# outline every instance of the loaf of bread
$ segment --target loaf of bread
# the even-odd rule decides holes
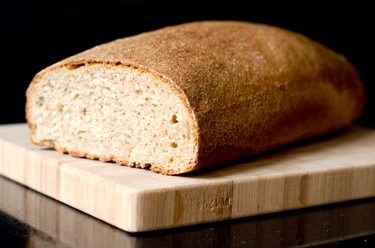
[[[38,145],[45,145],[74,156],[115,162],[123,165],[147,168],[162,174],[179,174],[219,165],[266,151],[289,143],[335,131],[351,124],[361,113],[364,103],[364,90],[362,82],[356,70],[345,57],[300,34],[267,25],[232,21],[205,21],[172,26],[103,44],[61,61],[39,72],[32,81],[27,91],[26,117],[31,131],[32,142]]]

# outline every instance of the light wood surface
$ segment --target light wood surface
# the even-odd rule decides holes
[[[192,228],[175,230],[166,230],[137,235],[123,231],[84,213],[36,192],[5,178],[0,176],[0,217],[2,211],[31,227],[27,248],[38,247],[77,247],[81,248],[88,247],[159,247],[224,247],[240,247],[246,245],[246,247],[310,247],[375,234],[375,198],[369,198],[368,200],[351,202],[347,204],[331,205],[324,208],[310,208],[305,211],[290,211],[282,215],[265,215],[259,218],[249,218],[245,220],[196,226]]]
[[[375,196],[375,130],[355,126],[329,138],[302,143],[235,164],[208,171],[181,176],[168,176],[156,174],[148,170],[124,167],[116,164],[77,158],[46,148],[32,145],[29,140],[29,131],[26,124],[0,125],[0,174],[126,231],[134,232],[154,230],[261,214],[368,197]]]

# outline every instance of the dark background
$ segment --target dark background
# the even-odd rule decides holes
[[[53,1],[41,0],[27,1],[17,0],[13,1],[1,1],[1,58],[3,62],[1,66],[0,101],[1,110],[0,123],[11,123],[24,122],[25,91],[33,76],[42,69],[64,58],[105,42],[170,25],[199,20],[240,20],[264,23],[286,28],[303,34],[324,44],[345,55],[357,68],[365,84],[367,95],[367,101],[365,110],[357,123],[364,125],[375,127],[374,115],[375,101],[374,75],[372,71],[374,66],[374,38],[372,38],[374,19],[371,11],[370,2],[366,5],[353,2],[346,4],[342,2],[338,5],[329,5],[311,1],[293,5],[283,2],[276,5],[268,2],[236,1],[167,1],[135,0],[81,1],[75,0]]]

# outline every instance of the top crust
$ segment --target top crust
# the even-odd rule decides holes
[[[38,73],[32,81],[27,94],[32,94],[33,89],[45,72],[62,67],[88,66],[92,64],[104,64],[129,66],[149,73],[170,85],[185,103],[196,123],[198,154],[195,165],[191,170],[205,168],[225,163],[302,139],[324,134],[347,126],[360,115],[364,104],[364,91],[361,79],[355,69],[345,57],[301,35],[282,29],[265,25],[232,21],[208,21],[191,23],[165,28],[118,40],[101,45],[61,61]],[[27,119],[32,130],[34,125],[29,121],[30,107],[27,103]],[[155,168],[159,173],[172,174]]]

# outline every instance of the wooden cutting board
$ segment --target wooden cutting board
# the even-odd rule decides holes
[[[68,155],[59,153],[51,149],[32,145],[29,140],[29,131],[26,124],[0,125],[0,174],[115,226],[126,231],[135,232],[155,230],[262,214],[375,196],[375,129],[354,126],[336,135],[303,143],[274,151],[245,161],[211,170],[179,176],[168,176],[156,174],[148,170],[124,167],[116,164],[72,157]]]

